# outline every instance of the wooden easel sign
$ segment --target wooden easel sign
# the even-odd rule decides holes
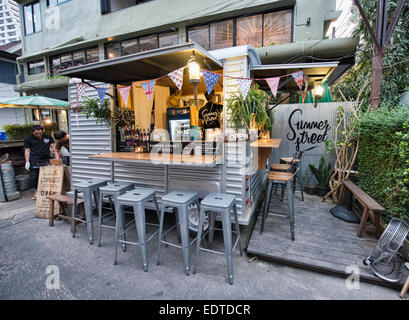
[[[50,210],[49,206],[50,200],[47,199],[48,196],[58,194],[56,195],[61,195],[63,190],[64,178],[64,167],[51,165],[52,166],[44,166],[40,168],[37,194],[35,215],[37,218],[41,218],[48,219],[49,217]],[[55,212],[59,212],[59,205],[57,201],[54,208]]]

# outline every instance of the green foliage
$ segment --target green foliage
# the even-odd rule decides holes
[[[250,122],[254,120],[259,130],[260,129],[271,130],[273,122],[273,116],[271,112],[268,112],[270,98],[267,93],[259,89],[258,85],[254,85],[252,89],[250,89],[245,100],[244,101],[242,93],[231,95],[227,101],[227,107],[231,112],[229,123],[237,130],[243,127],[250,131]]]
[[[16,124],[6,125],[3,127],[6,133],[7,133],[8,139],[9,141],[13,141],[24,140],[24,138],[30,135],[31,135],[31,128],[36,124],[32,123],[30,124],[26,124],[22,125]],[[56,123],[52,123],[50,124],[45,124],[43,125],[45,133],[50,134],[50,135],[58,129],[58,127]]]
[[[360,138],[360,145],[358,153],[358,183],[361,188],[383,206],[384,206],[389,213],[383,218],[387,221],[393,216],[399,217],[409,221],[409,108],[397,108],[389,110],[386,106],[375,111],[363,114],[358,124],[358,130]]]
[[[409,61],[408,57],[409,47],[409,13],[409,1],[406,1],[405,5],[384,55],[384,67],[381,91],[381,106],[397,106],[402,93],[409,89]],[[356,24],[354,32],[354,37],[362,39],[361,43],[356,54],[356,65],[341,78],[333,88],[333,96],[336,101],[343,101],[338,89],[341,89],[348,101],[355,101],[359,90],[364,84],[366,80],[371,77],[373,50],[373,41],[363,20],[360,16],[356,6],[352,4],[353,15],[353,19]],[[371,24],[375,29],[376,11],[377,1],[371,0],[359,0]],[[361,96],[361,100],[364,106],[369,106],[370,89],[370,85],[368,85]],[[388,17],[390,21],[399,0],[390,0],[388,7]]]
[[[331,164],[326,165],[326,163],[324,157],[321,157],[319,166],[318,168],[311,164],[309,164],[309,167],[316,179],[319,187],[324,188],[328,187],[331,176],[333,172],[331,168]]]
[[[111,125],[112,119],[112,115],[111,113],[109,99],[105,99],[103,103],[100,106],[99,99],[97,98],[92,98],[86,97],[85,99],[85,103],[82,104],[82,108],[81,112],[84,113],[87,119],[91,117],[95,117],[97,119],[96,122],[98,124],[105,124],[109,126]]]

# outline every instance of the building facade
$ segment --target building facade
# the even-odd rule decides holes
[[[19,59],[19,75],[24,74],[25,81],[17,83],[15,90],[29,94],[40,93],[62,99],[67,98],[67,87],[69,79],[60,76],[59,71],[75,66],[86,64],[171,45],[194,41],[207,50],[211,50],[247,44],[251,44],[256,48],[283,45],[296,42],[322,40],[331,22],[336,20],[340,13],[336,9],[336,0],[253,0],[237,1],[203,0],[199,1],[183,0],[148,0],[144,1],[124,0],[48,0],[26,1],[18,1],[20,8],[23,56]]]
[[[20,24],[19,5],[15,1],[9,0],[0,0],[0,45],[2,45],[18,41],[20,40]]]

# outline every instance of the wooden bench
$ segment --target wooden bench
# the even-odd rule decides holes
[[[73,202],[74,204],[73,198],[65,195],[51,195],[46,198],[50,200],[49,219],[49,226],[54,226],[54,221],[56,217],[66,220],[71,221],[71,232],[73,232],[74,222],[74,207]],[[84,200],[78,198],[77,203],[82,214],[82,220],[85,220],[85,213]],[[67,216],[61,213],[62,210],[65,205],[71,205],[71,216]],[[55,201],[60,202],[60,212],[55,215],[54,209],[55,205]],[[80,221],[75,222],[80,224]]]
[[[381,233],[381,230],[379,216],[379,212],[385,211],[385,209],[367,194],[350,180],[346,179],[347,180],[342,180],[342,184],[338,201],[339,205],[345,203],[345,190],[349,191],[357,200],[363,207],[363,213],[360,224],[357,234],[358,237],[362,237],[363,232],[370,213],[372,213],[374,216],[376,231],[376,237],[379,238]]]

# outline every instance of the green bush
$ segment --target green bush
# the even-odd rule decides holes
[[[31,135],[31,128],[36,124],[30,123],[32,124],[26,124],[22,125],[16,124],[6,125],[3,127],[7,135],[9,141],[13,141],[24,140],[24,138],[30,135]],[[47,134],[52,135],[52,133],[58,130],[58,126],[55,122],[50,124],[44,124],[44,129]]]
[[[399,217],[409,222],[409,108],[397,108],[389,110],[386,108],[380,108],[379,110],[363,114],[358,123],[358,130],[360,138],[360,144],[358,154],[358,181],[359,186],[379,203],[386,208],[388,214],[383,217],[386,222],[393,216]]]

